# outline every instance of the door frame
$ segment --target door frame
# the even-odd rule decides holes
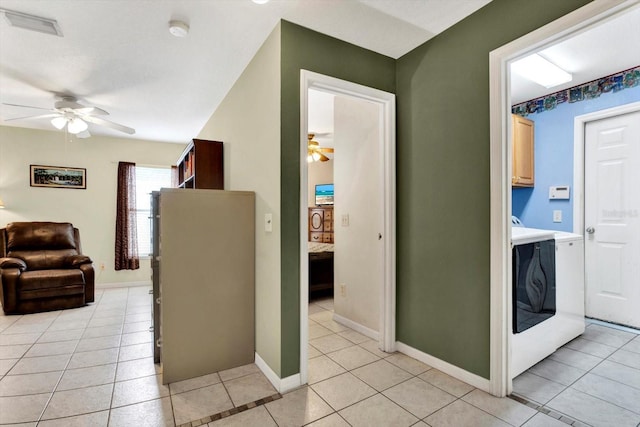
[[[307,219],[308,213],[308,166],[307,162],[308,90],[314,89],[333,94],[367,101],[380,105],[381,136],[379,146],[380,161],[379,166],[381,173],[379,180],[380,185],[384,190],[382,216],[383,254],[384,260],[383,267],[384,275],[380,290],[380,302],[379,343],[381,349],[388,352],[395,352],[396,240],[396,132],[395,94],[306,70],[301,70],[300,85],[300,257],[300,378],[301,385],[307,383],[308,345],[308,227]]]
[[[576,234],[584,235],[585,223],[584,225],[585,211],[585,159],[586,144],[585,137],[585,127],[590,122],[636,112],[640,111],[640,101],[631,103],[602,110],[574,117],[574,173],[573,182],[574,188],[573,211],[573,232]]]
[[[510,377],[511,329],[512,316],[510,308],[511,294],[511,213],[512,209],[511,190],[511,104],[509,64],[515,60],[528,55],[546,46],[554,44],[596,26],[601,22],[640,4],[640,0],[596,0],[489,53],[490,89],[490,265],[490,381],[491,393],[496,396],[504,396],[512,392],[512,381]]]

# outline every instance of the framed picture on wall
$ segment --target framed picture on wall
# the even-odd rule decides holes
[[[30,186],[35,187],[64,188],[79,189],[86,189],[86,168],[78,168],[51,166],[35,165],[30,165]]]

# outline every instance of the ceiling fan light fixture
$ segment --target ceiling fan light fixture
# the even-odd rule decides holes
[[[73,134],[77,134],[84,131],[88,129],[88,125],[86,122],[79,118],[74,118],[69,121],[68,125],[68,129],[69,133]]]
[[[64,128],[64,127],[67,123],[67,119],[64,117],[56,117],[52,119],[51,122],[53,126],[60,130]]]

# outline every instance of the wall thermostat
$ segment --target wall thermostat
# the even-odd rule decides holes
[[[568,186],[553,186],[549,187],[549,199],[560,200],[566,200],[570,199],[570,187]]]

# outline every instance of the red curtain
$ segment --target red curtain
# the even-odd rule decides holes
[[[132,270],[139,269],[139,260],[137,240],[136,215],[136,186],[135,163],[123,162],[119,162],[118,167],[117,200],[116,226],[115,247],[115,270]]]

